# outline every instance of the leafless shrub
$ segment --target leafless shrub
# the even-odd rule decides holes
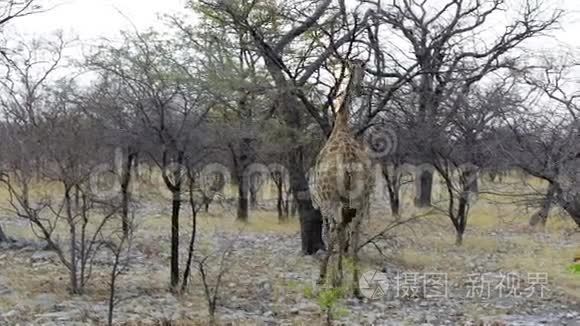
[[[228,260],[234,248],[237,237],[228,243],[225,247],[204,256],[195,259],[199,276],[203,287],[205,297],[208,307],[209,321],[211,325],[216,325],[216,313],[218,304],[220,297],[220,290],[223,280],[223,278],[228,271],[230,266]]]
[[[113,326],[113,319],[115,306],[117,305],[122,298],[117,298],[117,290],[116,292],[117,281],[120,276],[127,271],[131,261],[131,252],[133,240],[134,230],[128,230],[131,232],[125,232],[124,228],[120,231],[109,236],[109,240],[107,241],[105,246],[109,250],[113,257],[113,261],[110,273],[109,284],[108,312],[107,317],[108,326]],[[135,224],[130,220],[129,226],[133,226]]]

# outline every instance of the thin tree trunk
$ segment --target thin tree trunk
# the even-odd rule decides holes
[[[286,221],[288,216],[286,212],[287,212],[287,210],[284,205],[284,189],[283,178],[281,173],[275,173],[272,175],[274,183],[276,187],[277,195],[277,200],[276,205],[278,217],[279,222],[282,223]]]
[[[192,229],[191,234],[188,251],[188,255],[183,276],[181,291],[182,293],[186,291],[188,283],[191,273],[191,266],[193,258],[194,247],[195,243],[197,223],[197,209],[195,205],[195,202],[193,194],[193,180],[190,175],[190,177],[189,201],[192,214]]]
[[[400,216],[400,205],[399,192],[397,191],[390,191],[389,189],[390,210],[391,209],[392,214],[395,218],[399,218]]]
[[[111,274],[109,292],[108,313],[108,325],[111,326],[113,325],[113,319],[115,300],[115,292],[118,264],[118,256],[116,256],[115,262],[113,266],[113,269]]]
[[[463,184],[462,192],[459,198],[459,202],[458,209],[456,217],[457,223],[455,224],[456,228],[456,245],[460,246],[463,242],[464,233],[466,229],[468,216],[469,212],[470,200],[472,200],[474,185],[477,179],[475,177],[475,171],[471,170],[466,170],[462,172]]]
[[[472,199],[477,188],[477,178],[476,171],[472,169],[467,169],[463,171],[461,176],[462,180],[462,189],[461,194],[459,197],[459,206],[457,209],[457,217],[456,215],[457,222],[455,226],[457,232],[455,242],[456,245],[460,246],[463,242],[463,236],[467,227],[467,220],[469,213],[469,206]]]
[[[287,221],[290,216],[290,210],[289,212],[290,206],[289,208],[290,203],[287,197],[283,201],[283,216]]]
[[[184,158],[184,154],[182,151],[178,151],[177,156],[177,161],[178,167],[174,172],[174,183],[172,189],[172,204],[171,227],[171,262],[170,281],[171,291],[177,291],[179,283],[179,218],[181,203],[182,167]]]
[[[397,219],[399,218],[400,214],[400,177],[398,174],[396,165],[394,168],[394,173],[390,174],[388,166],[384,165],[382,170],[384,178],[387,184],[387,189],[389,197],[389,203],[392,215]]]
[[[554,198],[556,193],[556,187],[554,183],[550,183],[546,194],[542,202],[540,209],[535,213],[531,216],[529,223],[530,226],[538,226],[543,227],[546,225],[550,210],[551,210],[552,204],[554,202]]]
[[[248,220],[248,193],[247,188],[245,184],[246,183],[243,179],[243,177],[241,177],[238,183],[238,201],[237,216],[237,220],[243,222],[247,222]]]
[[[88,221],[87,211],[88,211],[86,194],[82,193],[82,206],[80,206],[80,214],[82,217],[81,234],[79,255],[80,257],[80,289],[84,289],[86,281],[85,277],[86,271],[86,267],[88,258],[87,256],[88,254],[86,246],[86,235],[87,231]],[[80,189],[77,184],[77,197]]]
[[[286,222],[288,216],[285,214],[284,209],[284,202],[282,184],[277,185],[277,208],[278,218],[280,223]]]
[[[458,230],[456,230],[456,239],[455,243],[457,246],[461,246],[463,242],[463,232],[462,232]]]
[[[171,278],[170,282],[172,290],[176,290],[179,282],[179,215],[180,211],[181,201],[180,191],[174,191],[172,194],[172,201],[171,232]]]
[[[463,237],[466,227],[468,206],[467,199],[464,195],[459,198],[459,205],[457,214],[456,219],[457,217],[456,232],[456,245],[460,246],[463,242]]]
[[[206,196],[204,196],[204,211],[205,213],[209,213],[209,206],[211,202],[211,198]]]
[[[422,208],[431,206],[432,189],[433,179],[433,173],[428,170],[417,171],[416,192],[415,205]]]
[[[239,150],[239,155],[237,155],[233,145],[229,145],[232,157],[234,169],[236,173],[238,186],[237,220],[243,222],[247,222],[249,213],[248,212],[248,195],[251,182],[251,175],[245,176],[245,170],[249,165],[252,160],[251,145],[252,140],[249,138],[242,138],[238,144]]]
[[[71,189],[68,185],[65,185],[65,206],[67,217],[67,221],[69,225],[70,245],[70,281],[71,293],[76,294],[80,293],[79,292],[77,274],[77,260],[76,225],[73,219],[72,205],[72,201],[70,193]]]
[[[131,181],[132,175],[132,167],[135,161],[137,154],[133,152],[129,149],[123,168],[121,180],[121,198],[122,202],[121,213],[123,236],[127,237],[130,229],[129,222],[129,204],[131,199],[130,197],[129,186]]]

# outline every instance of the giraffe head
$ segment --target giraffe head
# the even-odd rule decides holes
[[[350,72],[350,76],[349,85],[346,87],[348,91],[350,88],[351,95],[356,96],[360,96],[362,91],[361,84],[364,76],[364,72],[366,68],[366,62],[362,60],[358,59],[354,59],[347,62],[348,67]]]

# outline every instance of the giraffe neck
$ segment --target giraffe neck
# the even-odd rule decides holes
[[[335,119],[335,124],[334,124],[333,133],[335,133],[334,131],[350,131],[349,127],[350,111],[351,103],[355,93],[358,88],[361,81],[361,71],[353,70],[355,71],[351,71],[351,75],[347,84],[346,88],[342,94],[338,97],[336,106],[338,109]]]
[[[342,97],[341,95],[341,100],[337,114],[335,118],[335,121],[333,131],[348,130],[349,126],[350,113],[349,110],[350,105],[346,102],[349,99],[344,94]]]

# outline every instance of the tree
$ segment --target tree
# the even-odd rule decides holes
[[[398,67],[407,78],[416,96],[414,100],[416,107],[412,129],[417,133],[415,137],[418,153],[414,159],[416,164],[431,163],[435,158],[433,154],[433,139],[439,139],[437,134],[442,132],[446,126],[441,123],[449,113],[445,109],[445,101],[458,92],[467,94],[471,86],[491,73],[500,69],[512,66],[515,58],[514,50],[525,41],[539,35],[555,26],[562,15],[562,11],[556,11],[546,14],[541,2],[526,0],[521,9],[520,14],[507,24],[505,30],[489,42],[477,42],[478,37],[492,22],[496,15],[503,12],[508,4],[503,0],[476,1],[464,0],[451,0],[439,2],[435,5],[426,1],[406,0],[397,0],[383,7],[380,1],[366,1],[373,5],[374,17],[382,24],[377,30],[375,38],[380,39],[382,34],[395,35],[400,41],[384,49],[377,42],[379,67],[392,66]],[[429,206],[431,202],[432,172],[428,168],[417,175],[419,187],[416,194],[416,204],[421,207]],[[395,55],[410,50],[414,57],[406,60],[404,55]],[[377,68],[376,76],[385,75]],[[390,97],[392,92],[387,91],[385,96]]]
[[[17,18],[23,17],[37,13],[45,11],[40,4],[37,4],[41,1],[33,0],[0,0],[0,31],[11,21]],[[7,54],[3,53],[1,54],[5,56]]]
[[[42,105],[41,95],[47,95],[47,80],[62,63],[62,53],[66,43],[60,34],[54,40],[50,41],[34,40],[29,43],[19,40],[15,41],[13,50],[5,49],[1,51],[2,56],[1,67],[3,77],[0,81],[0,108],[3,114],[4,122],[5,139],[13,138],[14,142],[4,142],[5,147],[3,153],[6,157],[0,157],[4,163],[0,173],[5,179],[13,168],[23,170],[22,182],[28,182],[41,160],[37,145],[33,143],[29,131],[35,124]],[[24,15],[28,9],[15,7],[20,3],[10,1],[5,9],[8,10],[3,22],[8,22],[8,17],[15,18]],[[8,240],[0,226],[0,240]],[[14,138],[17,134],[22,134],[22,141],[18,143],[18,137]],[[9,14],[10,10],[16,10],[22,14]],[[9,153],[20,153],[15,157],[10,157]],[[23,155],[27,155],[30,162],[25,162]]]
[[[121,217],[122,228],[125,237],[129,239],[130,223],[129,213],[132,200],[131,186],[137,166],[137,160],[142,144],[140,137],[139,125],[134,111],[125,109],[131,105],[130,99],[124,96],[123,86],[113,74],[104,72],[100,80],[91,87],[79,100],[82,109],[87,116],[100,126],[103,136],[102,141],[119,157],[115,157],[116,170],[121,198]]]
[[[88,66],[108,75],[114,76],[121,85],[125,102],[124,109],[130,110],[130,115],[135,118],[139,137],[145,140],[142,151],[159,167],[165,185],[171,194],[171,289],[177,291],[179,282],[179,218],[182,200],[181,196],[185,179],[185,165],[188,154],[187,150],[192,138],[212,104],[205,99],[203,95],[197,92],[195,74],[186,63],[190,57],[179,47],[154,32],[140,33],[136,31],[132,33],[121,33],[125,44],[117,47],[111,43],[102,45],[95,54],[88,58]]]
[[[130,264],[131,253],[134,230],[130,230],[130,232],[126,232],[124,228],[120,234],[114,234],[106,243],[106,247],[109,249],[113,256],[113,262],[110,274],[109,287],[108,309],[107,318],[107,326],[113,326],[114,309],[119,300],[117,298],[116,287],[118,279],[124,272],[126,272]],[[127,221],[130,226],[132,221]]]
[[[0,36],[4,37],[3,32],[8,23],[15,19],[44,11],[40,5],[38,5],[36,0],[27,0],[23,1],[15,0],[0,0]],[[4,45],[0,47],[0,64],[6,67],[10,67],[13,63],[9,56],[11,50]],[[10,240],[8,236],[4,232],[0,223],[0,242],[6,242]],[[5,173],[0,169],[0,174]]]
[[[311,88],[308,83],[313,78],[320,81],[324,64],[344,45],[349,43],[362,26],[356,24],[351,30],[351,22],[348,22],[343,1],[341,8],[330,8],[332,1],[326,0],[314,5],[314,2],[289,2],[282,6],[277,6],[274,2],[218,1],[204,1],[197,7],[192,1],[191,6],[199,9],[202,14],[233,30],[249,35],[248,41],[263,60],[265,68],[277,91],[276,110],[289,131],[285,137],[294,145],[288,149],[290,184],[293,196],[297,202],[300,218],[302,245],[302,251],[306,254],[311,254],[322,248],[322,219],[319,211],[313,207],[309,190],[307,177],[308,163],[305,158],[306,148],[299,136],[300,131],[307,129],[312,118],[327,136],[332,129],[327,109],[331,106],[337,88],[331,86],[327,97],[317,106],[308,92],[320,100],[324,98],[315,88]],[[283,23],[289,25],[287,31],[282,32]],[[352,17],[356,22],[365,21],[357,16]]]
[[[184,19],[174,16],[170,18],[170,23],[177,31],[177,36],[181,41],[181,46],[195,51],[197,55],[195,63],[203,76],[200,86],[219,104],[214,111],[211,118],[220,140],[218,146],[229,159],[233,174],[238,190],[237,219],[244,222],[248,221],[249,209],[256,197],[253,176],[246,175],[248,168],[257,161],[257,153],[259,145],[259,128],[270,115],[268,101],[264,96],[269,89],[264,70],[258,64],[259,56],[248,47],[248,34],[240,30],[230,31],[224,26],[207,17],[201,17],[200,22],[193,27],[185,23]]]
[[[580,107],[577,102],[580,97],[574,89],[576,82],[571,76],[579,67],[567,58],[554,58],[546,57],[538,64],[532,64],[517,70],[516,75],[519,79],[529,86],[529,95],[522,100],[531,109],[520,112],[516,120],[508,116],[503,119],[514,137],[514,142],[503,145],[502,152],[509,161],[529,174],[545,181],[548,185],[540,210],[533,217],[534,221],[544,224],[549,211],[551,202],[555,202],[567,212],[576,224],[580,225],[580,200],[578,196],[577,163],[580,156],[580,150],[577,144],[579,129],[578,115]]]
[[[29,223],[34,234],[47,243],[48,247],[56,252],[60,261],[67,270],[70,278],[70,291],[75,294],[81,294],[92,275],[92,260],[104,244],[101,240],[118,210],[115,200],[105,200],[93,191],[92,178],[99,167],[106,163],[106,149],[97,141],[98,127],[85,117],[75,100],[78,87],[71,79],[54,79],[55,74],[63,65],[63,52],[67,44],[59,35],[54,41],[34,40],[19,47],[11,53],[6,78],[1,82],[2,90],[0,101],[6,134],[3,147],[9,172],[2,175],[0,182],[9,194],[7,210],[19,218]],[[54,232],[58,228],[65,228],[67,232],[67,243],[62,243]],[[56,189],[39,193],[35,185],[45,183],[55,185]]]

